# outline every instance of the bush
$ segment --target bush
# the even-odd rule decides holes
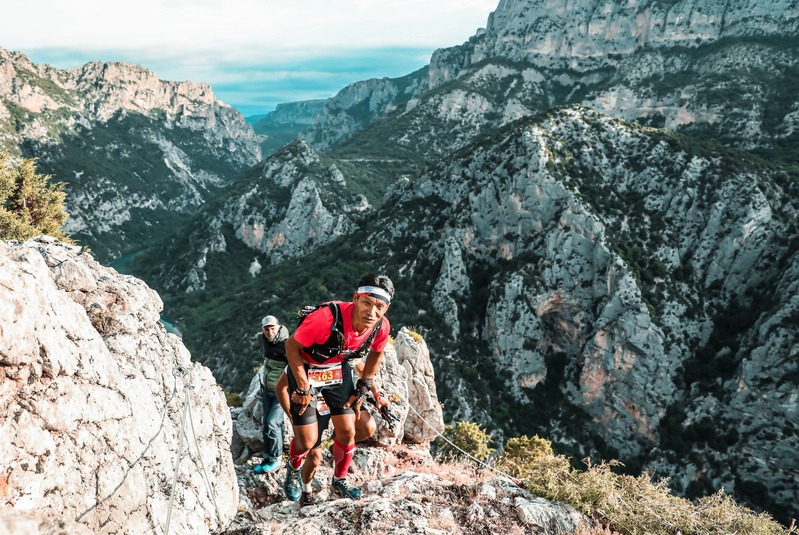
[[[226,401],[228,407],[243,407],[243,401],[242,397],[240,393],[232,393],[226,390],[224,390]]]
[[[486,460],[495,450],[487,445],[493,440],[478,424],[470,422],[457,422],[455,426],[447,425],[442,439],[437,439],[439,450],[439,455],[447,459],[459,459],[468,456],[470,456],[480,461]]]
[[[570,504],[591,518],[625,535],[631,534],[673,535],[678,532],[684,535],[715,533],[740,533],[770,535],[790,533],[767,514],[758,514],[739,506],[722,492],[701,499],[695,504],[671,494],[664,480],[653,482],[647,474],[636,477],[617,474],[612,469],[616,462],[593,465],[586,460],[587,469],[583,471],[575,470],[564,455],[553,455],[550,442],[537,437],[510,439],[497,465],[509,474],[522,479],[527,489],[543,498]]]
[[[0,153],[0,239],[11,239],[21,241],[42,234],[46,234],[68,242],[72,241],[60,230],[68,216],[64,206],[66,195],[63,190],[64,185],[60,183],[50,183],[50,176],[37,174],[34,160],[26,159],[14,168],[11,164],[7,153]]]

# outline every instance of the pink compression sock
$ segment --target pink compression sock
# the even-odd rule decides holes
[[[294,444],[294,438],[291,439],[289,450],[289,465],[295,469],[299,468],[302,464],[303,460],[307,454],[307,451],[302,453],[297,453]]]
[[[334,438],[333,454],[335,463],[334,474],[335,478],[343,478],[347,476],[349,466],[352,460],[353,454],[355,448],[354,444],[348,447],[341,444],[336,440]]]

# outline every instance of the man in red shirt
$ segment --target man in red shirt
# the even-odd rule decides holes
[[[288,367],[287,372],[290,395],[290,409],[294,435],[289,450],[289,460],[284,488],[287,498],[296,502],[303,493],[311,494],[311,481],[301,481],[301,466],[306,455],[314,446],[318,437],[317,414],[329,410],[334,428],[333,454],[335,463],[331,486],[336,494],[353,499],[361,498],[361,489],[349,483],[346,477],[355,446],[355,420],[360,417],[361,404],[371,390],[373,379],[380,365],[390,332],[390,323],[385,316],[394,294],[393,284],[387,276],[370,274],[362,278],[351,303],[333,302],[319,308],[307,316],[285,344]],[[363,371],[355,384],[345,361],[349,358],[359,358],[366,355]],[[323,396],[324,403],[316,404],[317,392]]]

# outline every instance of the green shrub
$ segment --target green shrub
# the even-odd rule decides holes
[[[50,176],[37,173],[34,160],[26,159],[16,166],[11,166],[8,153],[0,153],[0,239],[11,239],[21,241],[42,234],[46,234],[68,242],[71,240],[60,230],[68,217],[64,205],[65,195],[62,183],[50,183]]]
[[[766,514],[758,514],[738,505],[721,491],[713,495],[700,499],[696,504],[671,494],[664,480],[653,482],[647,474],[636,477],[614,473],[615,462],[594,465],[587,461],[587,470],[575,470],[564,455],[553,455],[550,442],[536,436],[532,438],[524,437],[509,440],[503,453],[498,460],[497,466],[510,475],[521,479],[528,490],[544,498],[569,504],[593,519],[625,535],[649,534],[654,535],[673,535],[679,531],[683,535],[718,533],[723,534],[743,533],[755,535],[771,535],[791,533]]]
[[[228,407],[243,407],[243,402],[242,397],[240,393],[232,393],[226,390],[224,390],[226,401]]]
[[[442,439],[437,439],[438,452],[441,457],[448,459],[459,459],[468,456],[470,456],[480,461],[486,460],[495,450],[487,445],[493,440],[478,424],[470,422],[457,422],[455,426],[447,425]]]

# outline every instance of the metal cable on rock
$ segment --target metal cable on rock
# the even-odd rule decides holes
[[[180,457],[182,449],[183,438],[185,431],[185,422],[186,412],[188,408],[188,397],[191,387],[190,383],[187,383],[184,378],[184,398],[181,410],[180,426],[178,447],[173,475],[172,487],[170,493],[170,497],[164,531],[165,535],[168,535],[177,482],[179,471]],[[188,373],[183,367],[178,367],[173,371],[174,375],[182,378]]]
[[[174,374],[172,394],[165,404],[158,430],[149,440],[145,448],[132,464],[130,464],[121,480],[108,495],[98,501],[77,516],[75,520],[78,522],[87,514],[111,498],[119,490],[126,480],[133,468],[141,461],[163,429],[167,413],[166,409],[175,397],[177,393],[177,375]]]
[[[473,456],[459,447],[443,435],[418,412],[413,407],[409,402],[408,406],[427,426],[435,432],[437,436],[468,457],[485,467],[499,474],[509,478],[517,484],[522,484],[523,481],[488,464]]]
[[[194,444],[197,451],[197,457],[199,461],[204,482],[208,493],[212,500],[220,527],[224,524],[210,484],[210,480],[203,462],[199,445],[197,442],[197,436],[194,428],[191,410],[190,407],[188,412],[189,416],[189,420]],[[189,451],[187,446],[187,451]],[[188,398],[187,403],[188,405]]]
[[[165,535],[168,535],[177,482],[184,435],[187,437],[187,454],[192,457],[190,448],[186,431],[186,414],[188,414],[188,418],[191,429],[193,442],[197,451],[197,456],[200,465],[202,478],[215,509],[220,528],[223,524],[222,517],[213,492],[210,483],[202,458],[201,453],[193,423],[189,392],[193,390],[193,386],[189,380],[186,380],[186,376],[189,376],[189,371],[179,366],[175,371],[175,375],[183,378],[184,386],[184,397],[181,416],[179,441],[173,476],[172,487],[165,526]]]

